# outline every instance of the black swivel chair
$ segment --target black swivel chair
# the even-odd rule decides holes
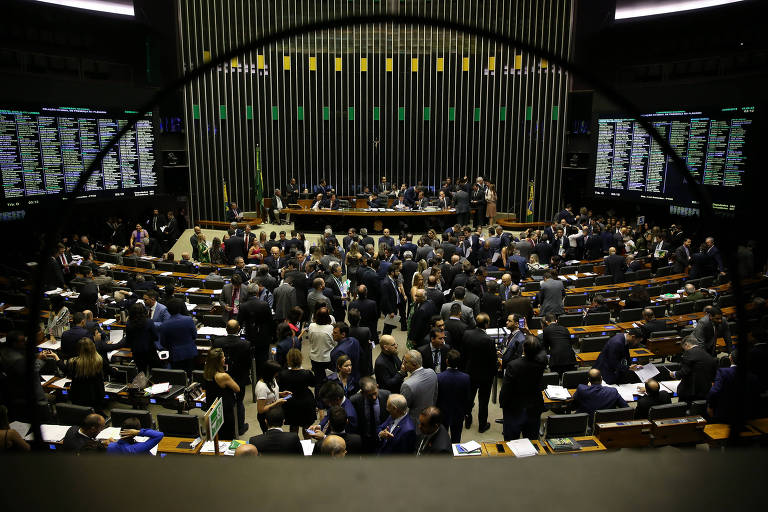
[[[584,318],[582,314],[571,314],[569,315],[561,315],[558,319],[558,324],[564,327],[576,327],[581,326],[583,322],[583,318]]]
[[[575,414],[552,415],[547,417],[546,422],[546,431],[545,438],[570,437],[586,435],[589,421],[589,415],[585,413],[577,413]]]
[[[687,414],[687,404],[683,402],[684,403],[679,403],[662,405],[652,406],[649,410],[649,421],[671,418],[685,417]]]
[[[610,324],[610,312],[597,312],[595,313],[589,313],[585,316],[584,321],[584,325],[593,325]]]
[[[587,384],[588,380],[588,376],[589,370],[582,370],[568,371],[563,373],[562,378],[562,387],[568,389],[572,389],[576,388],[580,384]]]
[[[84,406],[62,403],[56,404],[56,414],[58,425],[82,425],[85,417],[95,412],[93,408]]]
[[[689,301],[687,302],[682,302],[674,304],[672,307],[671,313],[674,315],[680,315],[693,313],[695,308],[695,301]]]
[[[157,414],[157,420],[158,430],[162,432],[167,436],[194,438],[198,437],[200,433],[199,417],[197,415],[181,414]]]
[[[630,421],[634,419],[634,415],[635,409],[631,407],[624,408],[608,409],[596,410],[594,414],[594,424],[601,423],[623,421]]]
[[[631,308],[629,309],[624,309],[620,312],[619,317],[619,322],[626,322],[642,320],[642,314],[643,308]]]
[[[160,383],[167,382],[173,385],[187,386],[187,376],[184,370],[172,369],[153,368],[150,370],[151,374],[151,381],[154,383]]]
[[[142,428],[153,428],[154,425],[150,411],[139,409],[116,409],[118,408],[110,410],[111,424],[114,427],[122,427],[123,422],[128,418],[135,417],[139,419]]]
[[[541,386],[544,387],[551,385],[558,386],[560,383],[560,375],[555,372],[547,372],[542,375],[541,382]]]
[[[601,352],[607,342],[610,338],[610,336],[596,336],[592,337],[586,337],[581,339],[580,352]]]

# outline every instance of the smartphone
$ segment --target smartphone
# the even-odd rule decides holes
[[[519,320],[519,327],[520,329],[524,329],[525,327],[525,319],[523,318]]]
[[[496,446],[497,452],[500,453],[504,453],[504,445],[501,443],[497,443]]]
[[[292,394],[288,394],[290,395],[287,395],[283,397],[282,398],[286,400],[290,399],[291,397],[292,399]]]
[[[308,429],[305,429],[305,430],[308,434],[313,435],[317,433],[316,431]]]

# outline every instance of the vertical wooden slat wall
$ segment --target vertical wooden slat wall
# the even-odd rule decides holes
[[[189,197],[192,219],[222,219],[225,213],[223,182],[230,198],[247,210],[255,208],[256,155],[260,148],[265,198],[293,177],[310,190],[324,176],[340,195],[353,195],[386,175],[391,182],[439,187],[442,179],[483,176],[498,186],[498,209],[525,217],[529,180],[535,181],[535,219],[549,219],[561,205],[561,168],[563,159],[568,73],[537,56],[459,33],[430,27],[376,24],[302,35],[240,56],[184,88],[186,130],[190,167]],[[400,12],[463,22],[527,40],[553,52],[568,55],[571,46],[572,0],[397,0],[331,0],[320,2],[297,0],[177,0],[181,55],[185,69],[196,67],[211,57],[270,32],[305,22],[362,13]]]

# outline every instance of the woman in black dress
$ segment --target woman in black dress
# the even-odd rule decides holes
[[[285,416],[285,422],[290,426],[290,430],[296,432],[301,429],[303,436],[308,439],[305,430],[316,421],[316,406],[313,393],[309,388],[314,385],[314,374],[309,370],[302,368],[302,355],[299,349],[293,348],[288,351],[286,358],[288,368],[283,370],[279,373],[278,378],[281,388],[292,393],[292,398],[283,403],[283,409]]]
[[[224,422],[219,431],[219,438],[223,440],[231,440],[235,438],[235,407],[236,403],[235,394],[240,392],[240,387],[224,369],[225,363],[225,354],[221,348],[212,348],[208,353],[203,375],[206,395],[206,404],[209,408],[217,398],[221,398],[224,414]]]
[[[69,391],[69,397],[73,404],[91,407],[98,411],[103,411],[105,393],[104,386],[105,375],[103,358],[99,354],[93,341],[89,338],[81,338],[78,342],[78,356],[62,362],[52,351],[51,356],[58,361],[59,366],[72,381]]]
[[[131,348],[134,361],[138,371],[143,372],[148,375],[150,369],[161,366],[155,343],[158,337],[154,322],[148,317],[146,308],[143,304],[135,303],[129,309],[129,315],[126,326],[126,334],[125,339],[120,346],[126,346]]]

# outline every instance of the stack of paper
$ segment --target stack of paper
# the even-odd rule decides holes
[[[198,335],[206,335],[225,336],[227,335],[226,328],[203,326],[198,331]]]
[[[66,378],[62,378],[52,382],[52,386],[63,388],[68,384],[72,382],[71,379]]]
[[[534,456],[539,453],[529,439],[525,438],[523,439],[518,439],[507,442],[507,445],[516,457],[520,458],[525,457]]]
[[[29,441],[33,439],[34,435],[30,432],[31,424],[18,421],[10,422],[10,428],[20,434],[25,440]]]
[[[25,308],[22,306],[7,306],[4,311],[21,311]]]
[[[673,380],[671,381],[666,381],[660,382],[660,385],[662,389],[674,394],[678,393],[677,392],[677,389],[680,382],[680,380]]]
[[[45,294],[47,295],[57,295],[59,294],[64,290],[58,287],[54,289],[49,291],[46,291]]]
[[[117,329],[113,330],[109,330],[109,339],[108,344],[114,344],[120,342],[123,338],[124,331],[122,330]]]
[[[43,382],[47,382],[55,377],[55,375],[40,375],[41,381]]]
[[[70,427],[66,425],[50,425],[43,424],[41,427],[41,432],[44,442],[58,442],[62,441]]]
[[[172,274],[172,272],[171,271],[167,271],[162,273],[158,275],[162,276],[168,276]]]
[[[38,348],[43,349],[57,350],[61,348],[61,341],[57,340],[53,341],[48,340],[38,345]]]
[[[191,293],[199,291],[199,287],[190,287],[192,288],[188,288],[187,291],[189,293]]]
[[[454,456],[472,456],[481,455],[482,453],[481,445],[475,441],[471,441],[461,444],[454,444],[452,445]]]
[[[120,435],[121,427],[105,427],[96,437],[97,440],[106,440],[111,439],[120,440]]]
[[[197,306],[197,304],[184,303],[187,309],[187,311],[191,311],[195,309]]]
[[[205,441],[201,448],[200,453],[215,453],[214,441]],[[230,443],[227,441],[219,441],[219,451],[224,452],[227,450]]]
[[[158,383],[144,389],[144,391],[152,395],[165,393],[169,391],[172,385],[168,382],[163,383]]]
[[[217,290],[212,290],[212,294],[217,295],[221,294],[224,291],[221,289],[215,289]]]
[[[108,319],[103,321],[102,324],[104,326],[111,325],[111,324],[116,322],[116,319],[112,318],[113,319]]]
[[[547,385],[545,392],[546,396],[550,399],[555,400],[567,400],[571,399],[571,395],[567,389],[561,386],[551,385]]]

